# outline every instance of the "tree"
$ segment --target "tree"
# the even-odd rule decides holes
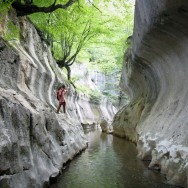
[[[70,66],[74,63],[77,56],[80,51],[89,40],[97,34],[95,33],[93,33],[91,29],[91,23],[88,21],[85,25],[85,26],[81,34],[76,36],[76,34],[69,31],[63,33],[61,39],[62,58],[56,61],[60,68],[61,68],[65,67],[67,71],[67,77],[69,81],[71,78],[71,71]]]
[[[116,1],[111,0],[111,2],[105,1],[100,1],[98,5],[96,1],[92,1],[102,10],[102,12],[92,6],[84,0],[80,0],[80,7],[76,4],[72,5],[67,11],[58,10],[50,14],[43,14],[43,19],[46,15],[46,24],[43,22],[39,27],[49,32],[53,35],[53,48],[54,56],[58,63],[61,68],[66,67],[68,79],[70,79],[71,65],[76,61],[86,61],[80,56],[85,50],[84,54],[88,53],[88,57],[89,55],[104,71],[105,66],[105,72],[111,72],[111,69],[114,67],[121,69],[121,65],[126,44],[126,38],[131,35],[133,27],[133,6],[129,3],[125,3],[125,1],[119,2],[122,0]],[[83,43],[84,38],[82,33],[89,34],[88,39]],[[90,23],[90,27],[85,27],[87,22]],[[38,17],[37,15],[34,22],[38,21]],[[89,32],[82,32],[88,30],[86,29],[89,28]],[[106,69],[109,64],[109,71]],[[115,64],[119,64],[118,66]]]
[[[132,0],[47,0],[4,0],[4,2],[11,2],[13,7],[17,9],[17,14],[21,16],[28,15],[30,19],[41,32],[43,39],[49,40],[49,35],[52,42],[47,41],[52,44],[52,51],[58,64],[61,68],[65,67],[67,70],[69,80],[71,77],[70,66],[76,61],[85,61],[85,59],[82,55],[90,57],[90,60],[94,60],[102,69],[110,73],[114,66],[121,69],[121,64],[126,45],[126,38],[131,35],[133,28],[133,5]],[[109,66],[109,72],[108,69],[108,64]]]

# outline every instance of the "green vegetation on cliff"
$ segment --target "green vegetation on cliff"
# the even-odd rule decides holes
[[[51,45],[54,56],[61,68],[65,67],[68,73],[68,77],[70,80],[70,67],[75,61],[94,62],[98,63],[101,71],[107,72],[111,73],[112,69],[117,69],[121,64],[126,45],[126,38],[132,34],[133,26],[133,16],[134,0],[101,0],[103,1],[95,0],[40,0],[3,0],[1,4],[0,12],[2,17],[12,5],[16,9],[19,16],[28,15],[31,20],[36,26],[40,30],[42,31],[44,40],[48,41]]]
[[[22,16],[27,15],[29,18],[35,25],[41,36],[51,47],[52,53],[60,68],[65,68],[69,81],[71,78],[71,65],[75,62],[83,62],[88,63],[89,67],[107,75],[118,73],[118,77],[120,77],[120,73],[123,56],[127,46],[126,39],[132,34],[133,28],[133,20],[134,0],[58,0],[5,0],[0,2],[0,22],[3,22],[6,13],[12,8],[16,9],[18,16]],[[19,39],[19,28],[16,27],[12,21],[5,25],[7,25],[3,35],[5,40]]]

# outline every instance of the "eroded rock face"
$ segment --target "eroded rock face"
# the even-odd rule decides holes
[[[188,60],[188,23],[187,25],[188,16],[187,1],[181,1],[175,2],[171,0],[161,0],[157,1],[151,0],[139,0],[136,2],[135,27],[133,39],[133,45],[123,66],[121,87],[130,95],[131,103],[119,111],[115,117],[113,124],[115,134],[125,137],[137,143],[138,153],[138,158],[151,160],[149,167],[161,170],[166,175],[168,183],[186,187],[188,186],[187,166],[188,162],[188,139],[187,124],[188,126],[187,113],[188,110],[187,105]]]
[[[54,176],[58,174],[61,169],[63,164],[74,157],[78,153],[86,147],[87,142],[84,136],[83,130],[79,122],[80,121],[75,121],[56,115],[53,102],[52,101],[52,88],[55,81],[55,74],[50,70],[46,64],[51,57],[47,47],[42,45],[39,37],[31,24],[27,23],[27,20],[22,20],[22,22],[28,30],[24,30],[31,38],[34,34],[32,41],[27,41],[33,44],[24,44],[28,47],[27,51],[17,40],[12,42],[13,47],[8,44],[0,38],[0,61],[1,65],[0,74],[0,136],[1,140],[0,147],[0,187],[41,187],[49,181],[50,176]],[[34,49],[38,41],[39,43],[38,49]],[[45,51],[42,55],[41,51]]]
[[[24,18],[17,19],[14,13],[6,20],[11,19],[21,30],[21,41],[15,40],[9,41],[9,44],[0,37],[0,130],[0,187],[14,187],[18,188],[39,187],[47,186],[50,177],[54,177],[60,172],[63,165],[87,146],[87,141],[85,138],[81,123],[85,123],[89,124],[98,123],[101,115],[112,118],[114,114],[114,108],[110,103],[104,102],[101,106],[93,104],[84,96],[76,94],[73,88],[70,88],[69,96],[66,96],[67,104],[67,115],[57,114],[55,113],[57,105],[56,94],[56,83],[66,83],[61,72],[53,59],[48,46],[42,42],[38,34],[33,25]],[[109,110],[103,111],[104,105]]]

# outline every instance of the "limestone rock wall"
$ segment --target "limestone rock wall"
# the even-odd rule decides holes
[[[83,124],[92,124],[92,122],[98,122],[103,118],[107,119],[111,121],[112,121],[114,115],[117,111],[116,109],[109,100],[103,96],[96,100],[91,100],[87,98],[87,93],[83,93],[79,95],[75,95],[75,93],[72,95],[77,97],[69,97],[67,98],[71,100],[68,103],[73,112],[74,110],[75,112],[78,108],[81,110],[78,110],[76,118],[80,117],[79,118]],[[77,84],[74,84],[78,87],[78,91],[80,89],[79,87],[87,88],[97,92],[98,91],[100,92],[98,88],[98,84],[92,81],[92,79],[86,63],[76,63],[71,66],[71,74],[73,78],[77,78],[75,82]],[[74,102],[71,102],[73,98],[74,98]],[[76,105],[73,104],[76,102]],[[71,114],[72,116],[72,112],[71,111]],[[94,116],[92,115],[95,114]]]
[[[188,123],[187,115],[188,109],[188,102],[187,97],[188,90],[187,86],[188,82],[188,26],[187,22],[188,18],[188,10],[187,1],[159,0],[160,1],[150,0],[137,0],[135,12],[135,26],[133,38],[133,45],[128,54],[124,63],[121,86],[129,95],[131,100],[130,104],[122,108],[116,115],[113,123],[114,129],[114,133],[120,136],[125,137],[137,143],[138,153],[138,157],[144,160],[151,160],[149,167],[160,170],[166,175],[167,183],[178,185],[184,187],[188,187]]]
[[[76,85],[80,85],[90,89],[97,90],[103,94],[104,97],[106,93],[112,96],[113,96],[114,100],[113,100],[113,104],[117,109],[119,108],[120,109],[121,107],[129,102],[127,97],[128,96],[124,94],[119,87],[119,82],[120,72],[114,71],[114,73],[109,74],[105,74],[102,72],[96,69],[92,69],[88,67],[87,63],[81,62],[83,63],[74,63],[71,67],[71,74],[74,80],[75,77],[75,83]],[[110,100],[108,100],[108,102],[110,101],[111,103],[112,100],[113,99]]]
[[[7,43],[0,36],[0,141],[0,187],[14,187],[18,188],[39,187],[47,187],[50,177],[54,177],[60,172],[63,165],[87,146],[87,141],[85,138],[81,123],[92,124],[98,122],[101,115],[112,118],[114,114],[114,109],[110,103],[105,102],[98,106],[95,104],[90,104],[89,100],[83,96],[75,93],[74,89],[70,87],[70,91],[68,96],[66,96],[67,102],[67,116],[55,113],[57,102],[55,92],[57,84],[66,83],[65,79],[53,59],[48,46],[42,41],[33,25],[25,18],[16,18],[14,11],[9,14],[3,19],[7,20],[0,26],[1,36],[3,30],[6,26],[7,21],[10,20],[21,29],[21,40],[13,39]],[[107,109],[105,112],[103,109],[104,105]]]

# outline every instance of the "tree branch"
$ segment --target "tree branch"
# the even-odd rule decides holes
[[[23,4],[18,1],[16,1],[12,3],[12,7],[16,9],[17,11],[17,15],[20,16],[31,15],[29,14],[37,13],[41,12],[48,13],[52,12],[60,8],[62,9],[66,9],[77,1],[78,0],[70,0],[65,4],[64,5],[60,4],[55,5],[56,1],[57,0],[55,0],[53,4],[47,7],[39,7],[35,5],[31,4]]]
[[[57,0],[54,0],[53,7],[55,5]]]
[[[89,0],[88,1],[89,3],[101,13],[103,12],[97,7]]]

